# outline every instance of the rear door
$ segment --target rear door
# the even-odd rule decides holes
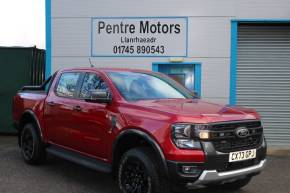
[[[79,147],[81,144],[76,141],[72,141],[72,136],[74,133],[76,125],[75,125],[77,118],[74,112],[78,110],[78,100],[76,96],[78,87],[83,76],[83,73],[79,72],[64,72],[59,75],[57,82],[54,87],[50,91],[45,103],[45,124],[47,136],[50,142],[58,145],[67,147],[75,149]]]

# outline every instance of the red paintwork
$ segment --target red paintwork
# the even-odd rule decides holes
[[[215,104],[196,99],[183,99],[151,100],[132,102],[125,101],[105,73],[108,71],[133,71],[150,73],[150,71],[121,69],[73,68],[59,71],[54,79],[48,95],[39,93],[19,93],[14,97],[13,114],[15,122],[19,122],[22,114],[25,110],[30,109],[36,114],[42,129],[43,138],[45,142],[55,144],[110,163],[112,160],[112,150],[113,142],[121,131],[132,128],[138,129],[148,134],[161,148],[167,160],[187,162],[204,162],[206,158],[202,150],[182,150],[177,148],[173,143],[171,139],[171,124],[180,122],[199,123],[205,123],[225,121],[253,119],[260,119],[259,115],[253,110],[239,107],[229,107]],[[60,74],[65,71],[70,71],[93,72],[98,74],[106,81],[110,88],[112,93],[113,99],[112,103],[108,105],[85,102],[84,100],[59,97],[55,95],[54,89]],[[117,128],[111,133],[110,115],[115,115],[117,118]],[[81,106],[83,110],[79,112],[72,110],[75,105]],[[51,101],[56,102],[55,106],[52,107],[46,104]]]

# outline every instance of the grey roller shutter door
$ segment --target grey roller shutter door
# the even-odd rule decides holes
[[[251,25],[242,24],[238,26],[237,70],[237,105],[239,105],[254,108],[262,115],[266,137],[269,145],[290,146],[290,25],[281,24],[279,25],[265,25],[261,24]]]

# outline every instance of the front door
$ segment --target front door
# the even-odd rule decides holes
[[[168,75],[170,77],[184,86],[190,90],[192,90],[192,92],[195,88],[194,87],[195,76],[194,78],[194,64],[190,65],[180,64],[170,64],[168,65],[159,65],[158,70],[158,71]]]
[[[106,83],[100,76],[93,72],[87,72],[84,77],[83,82],[80,88],[79,97],[79,101],[80,111],[76,113],[76,122],[75,122],[77,126],[76,130],[79,135],[72,136],[74,141],[80,140],[80,135],[81,137],[82,148],[79,150],[100,159],[105,159],[109,156],[109,152],[107,147],[110,143],[111,127],[111,119],[113,115],[111,111],[112,105],[103,103],[88,102],[84,99],[91,99],[91,91],[96,89],[110,91]]]

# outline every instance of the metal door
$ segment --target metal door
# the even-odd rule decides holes
[[[290,25],[282,24],[242,24],[238,26],[238,34],[237,87],[237,105],[240,105],[254,108],[262,115],[265,132],[268,144],[273,145],[285,145],[290,146]]]

